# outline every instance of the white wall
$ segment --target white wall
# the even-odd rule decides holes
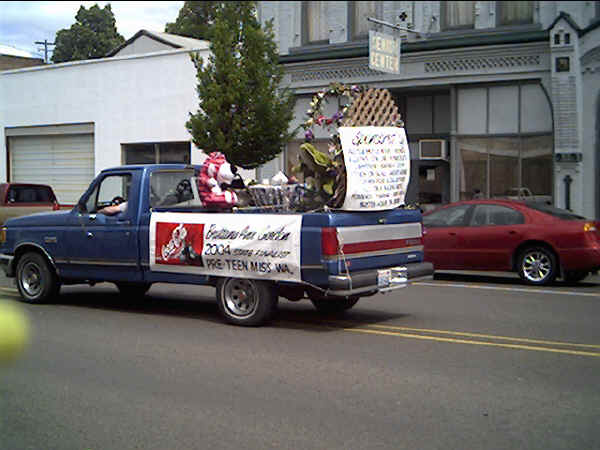
[[[121,143],[180,141],[192,141],[185,125],[190,112],[197,113],[199,101],[196,91],[196,71],[187,51],[176,50],[145,55],[119,57],[60,64],[0,73],[0,180],[7,180],[5,127],[39,126],[56,124],[95,123],[95,174],[108,167],[121,165]],[[204,160],[205,155],[192,145],[191,163],[198,164]],[[208,50],[202,50],[201,55],[207,60]]]

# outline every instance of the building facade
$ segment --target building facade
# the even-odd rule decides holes
[[[600,2],[502,1],[298,1],[282,2],[258,2],[261,21],[272,20],[282,63],[287,71],[285,81],[297,94],[296,126],[303,122],[313,94],[334,82],[389,89],[404,119],[411,150],[412,173],[408,199],[428,207],[476,196],[490,197],[512,195],[526,187],[535,195],[550,199],[556,205],[589,217],[600,217],[600,142],[599,138],[600,86]],[[400,73],[387,73],[369,69],[369,30],[401,38]],[[261,175],[268,176],[280,169],[287,170],[295,164],[302,137],[301,132],[283,156],[262,168]],[[329,133],[317,129],[317,144],[325,150]],[[399,30],[366,19],[373,18],[405,29]],[[333,112],[338,105],[328,105]]]
[[[73,204],[77,201],[95,175],[105,168],[126,164],[163,163],[201,163],[206,156],[191,143],[192,138],[185,126],[189,113],[198,111],[199,101],[196,92],[196,70],[190,58],[190,51],[208,59],[208,42],[142,30],[105,58],[2,71],[0,77],[0,180],[6,181],[50,184],[53,188],[61,204]]]

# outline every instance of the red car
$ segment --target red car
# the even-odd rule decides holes
[[[583,280],[589,273],[600,269],[600,222],[591,221],[567,211],[544,204],[505,200],[473,200],[452,203],[423,215],[425,260],[433,263],[435,269],[464,270],[514,271],[527,283],[539,285],[551,283],[557,276],[572,282]]]

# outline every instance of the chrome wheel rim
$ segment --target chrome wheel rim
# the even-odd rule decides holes
[[[546,253],[539,251],[532,252],[529,252],[524,256],[522,264],[523,273],[526,279],[533,282],[541,282],[549,276],[552,270],[552,263],[549,257]]]
[[[37,264],[30,262],[25,265],[22,270],[21,279],[21,285],[24,291],[28,296],[33,297],[37,296],[41,292],[42,288],[42,279],[41,272]]]
[[[224,302],[225,306],[230,313],[237,317],[247,317],[252,315],[256,310],[258,303],[258,293],[255,284],[251,280],[237,279],[229,279],[226,283],[223,289]]]

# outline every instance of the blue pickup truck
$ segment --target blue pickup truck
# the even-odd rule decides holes
[[[334,313],[350,309],[360,298],[406,286],[410,281],[432,277],[433,266],[423,261],[422,223],[419,210],[399,208],[374,212],[277,213],[249,208],[234,208],[230,211],[210,211],[203,208],[198,196],[196,180],[200,167],[181,164],[118,166],[102,171],[95,179],[72,210],[43,213],[9,219],[0,230],[0,263],[8,277],[14,277],[22,300],[31,303],[41,303],[58,294],[61,285],[106,282],[114,283],[124,298],[144,295],[153,283],[215,285],[218,306],[226,322],[254,326],[266,323],[276,310],[279,296],[294,301],[308,298],[320,312]],[[106,207],[122,203],[117,214],[108,215]]]

